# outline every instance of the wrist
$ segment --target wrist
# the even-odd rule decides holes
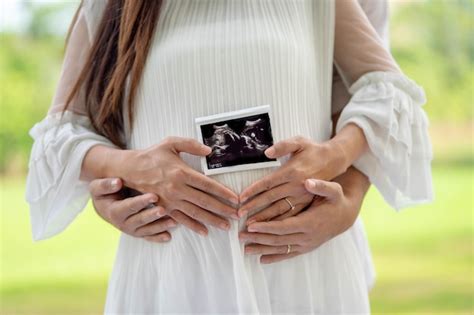
[[[360,207],[370,186],[370,182],[368,178],[361,172],[355,168],[351,166],[345,173],[341,175],[334,179],[334,181],[339,183],[343,189],[345,197],[355,206]]]
[[[83,160],[81,172],[81,178],[85,180],[92,180],[97,178],[120,177],[124,175],[125,169],[124,165],[130,156],[132,151],[130,150],[125,150],[104,145],[95,145],[88,150]]]
[[[103,166],[104,177],[116,177],[120,178],[126,182],[128,177],[127,166],[130,165],[134,165],[133,161],[136,156],[137,150],[128,150],[118,149],[116,150],[111,150],[106,152],[106,157],[103,162],[105,162]]]
[[[368,149],[368,145],[363,131],[360,127],[353,123],[349,123],[340,130],[333,138],[328,141],[329,144],[332,149],[333,154],[340,155],[339,162],[344,170],[347,170],[353,163],[356,160]]]

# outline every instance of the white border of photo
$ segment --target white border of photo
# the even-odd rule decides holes
[[[196,128],[199,142],[204,143],[201,129],[201,125],[205,125],[223,121],[230,120],[268,113],[270,127],[272,131],[273,142],[275,139],[273,133],[273,127],[271,123],[271,115],[270,113],[271,109],[270,105],[263,105],[261,106],[253,107],[230,112],[223,113],[202,117],[195,118]],[[201,166],[205,175],[211,175],[257,169],[282,166],[279,160],[244,164],[240,165],[228,166],[212,169],[208,169],[206,157],[201,157]]]

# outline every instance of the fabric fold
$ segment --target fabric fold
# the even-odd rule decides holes
[[[94,132],[88,117],[76,114],[70,111],[66,111],[63,116],[61,112],[50,114],[41,121],[33,126],[29,133],[34,140],[30,157],[25,196],[30,205],[32,231],[34,240],[46,239],[64,230],[85,207],[89,198],[88,182],[80,180],[81,167],[84,156],[90,148],[97,144],[114,146],[108,139]]]
[[[422,107],[426,101],[423,89],[414,82],[402,74],[393,72],[371,72],[362,76],[350,87],[349,91],[352,97],[348,105],[343,109],[336,128],[337,133],[346,125],[353,122],[364,131],[370,149],[354,162],[354,166],[366,175],[390,205],[397,210],[413,205],[433,200],[433,192],[431,174],[432,149],[428,133],[428,119]]]

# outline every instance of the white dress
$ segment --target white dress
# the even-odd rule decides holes
[[[331,137],[331,94],[333,61],[353,97],[342,113],[336,130],[351,122],[357,123],[364,131],[371,149],[353,164],[366,174],[392,206],[397,208],[432,199],[430,171],[431,149],[426,131],[427,119],[420,106],[425,102],[422,89],[400,72],[357,4],[339,10],[333,1],[289,0],[245,0],[223,1],[164,0],[156,32],[136,98],[136,111],[133,131],[126,128],[127,146],[133,149],[147,148],[168,136],[196,137],[193,118],[270,103],[273,133],[276,141],[300,134],[321,142]],[[326,314],[369,313],[368,289],[374,281],[370,255],[360,219],[353,227],[309,253],[271,265],[259,264],[259,256],[245,256],[237,235],[245,223],[243,218],[240,222],[233,221],[229,232],[209,227],[209,235],[205,238],[180,225],[171,231],[172,240],[165,244],[157,244],[122,234],[108,290],[105,313],[155,314],[160,313],[301,313]],[[30,131],[35,141],[31,155],[26,197],[30,205],[33,235],[36,240],[51,237],[64,229],[84,207],[89,197],[87,183],[79,180],[81,162],[88,149],[98,143],[112,145],[106,138],[96,135],[77,103],[75,111],[68,111],[61,121],[54,109],[63,105],[64,95],[87,51],[84,39],[92,41],[105,3],[101,1],[85,1],[72,34],[65,60],[62,77],[50,114]],[[273,169],[261,169],[212,176],[237,193]],[[367,66],[364,58],[344,59],[348,55],[367,52],[365,44],[376,48],[373,53],[383,57]],[[200,171],[198,158],[185,154],[184,161]],[[335,24],[335,10],[342,21]],[[347,26],[348,32],[340,31]]]

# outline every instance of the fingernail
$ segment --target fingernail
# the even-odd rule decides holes
[[[223,230],[227,230],[226,231],[230,229],[230,225],[227,223],[222,223],[219,225]]]
[[[251,226],[250,224],[247,228],[248,231],[251,232],[256,232],[257,230],[255,226]]]
[[[242,211],[239,211],[239,218],[241,218],[248,214],[248,211],[246,210]]]
[[[151,197],[148,202],[150,203],[154,203],[157,202],[157,198],[155,197]]]
[[[240,198],[240,203],[245,203],[247,201],[248,197],[246,196]]]
[[[237,205],[238,203],[239,205],[239,200],[237,198],[233,197],[230,199],[230,202]]]
[[[111,180],[111,185],[112,189],[115,189],[119,187],[119,179],[116,178]]]
[[[162,216],[166,214],[166,210],[164,208],[160,207],[159,207],[157,211],[158,215]]]
[[[256,220],[255,219],[251,219],[247,221],[246,224],[248,226],[251,224],[256,222]]]
[[[309,188],[315,188],[316,184],[314,180],[310,179],[308,179],[307,184]]]
[[[207,232],[204,230],[199,230],[198,233],[203,236],[207,236]]]
[[[250,248],[247,248],[247,246],[244,250],[245,254],[252,254],[253,252],[254,251]]]
[[[265,151],[265,154],[268,156],[273,156],[275,153],[275,149],[272,147],[271,147],[269,148]]]
[[[169,235],[165,235],[161,237],[161,240],[164,241],[169,241],[170,240],[170,236]]]
[[[238,220],[241,218],[237,215],[239,214],[233,213],[232,212],[231,216],[233,219]]]
[[[174,221],[170,221],[167,223],[167,227],[170,228],[177,226],[177,223]]]

